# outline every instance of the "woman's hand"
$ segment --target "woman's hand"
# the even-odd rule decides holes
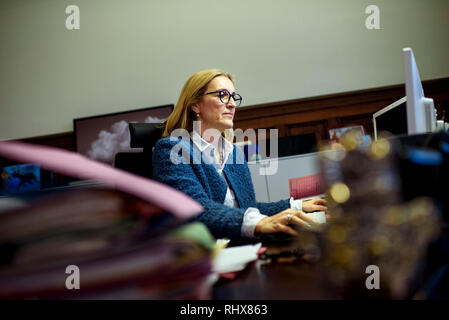
[[[303,212],[291,209],[287,209],[274,215],[263,219],[256,225],[255,232],[257,234],[265,234],[283,232],[293,236],[297,236],[298,232],[294,228],[294,226],[298,226],[303,228],[307,230],[319,230],[320,224]]]
[[[302,210],[305,212],[324,211],[326,212],[327,210],[327,202],[325,199],[321,198],[313,198],[315,199],[303,200],[302,205]]]

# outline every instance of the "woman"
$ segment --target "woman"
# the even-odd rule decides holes
[[[166,122],[163,138],[156,144],[153,154],[153,178],[171,186],[185,193],[195,199],[203,205],[204,211],[197,219],[206,224],[216,238],[226,237],[232,239],[250,238],[263,234],[282,232],[294,236],[298,234],[294,226],[310,229],[315,229],[319,224],[304,212],[327,210],[324,199],[315,199],[303,202],[291,199],[270,203],[256,202],[250,173],[242,152],[231,143],[233,136],[233,120],[236,105],[240,105],[242,98],[235,93],[233,77],[228,73],[214,68],[194,73],[184,85],[175,109]]]

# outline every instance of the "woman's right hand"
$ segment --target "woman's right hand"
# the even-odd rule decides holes
[[[255,229],[255,234],[266,234],[282,232],[286,233],[293,236],[297,236],[298,232],[294,228],[294,226],[298,226],[307,230],[311,230],[315,231],[320,229],[320,224],[304,212],[291,209],[287,209],[274,215],[260,220]]]

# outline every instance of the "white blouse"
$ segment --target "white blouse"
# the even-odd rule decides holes
[[[228,187],[224,201],[224,205],[233,208],[239,208],[234,192],[229,186],[223,172],[224,165],[233,150],[233,144],[227,140],[222,138],[223,148],[223,164],[220,164],[216,154],[216,150],[214,146],[205,140],[195,131],[193,131],[192,138],[194,146],[202,153],[205,160],[213,164],[219,175],[222,176]],[[245,212],[241,229],[241,233],[243,237],[253,238],[256,225],[264,218],[267,216],[260,213],[258,209],[250,206]],[[302,200],[296,200],[290,197],[290,208],[297,210],[302,210]]]

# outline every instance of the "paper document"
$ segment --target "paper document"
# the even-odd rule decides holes
[[[213,262],[213,271],[217,273],[223,273],[239,271],[243,270],[249,262],[257,260],[258,256],[258,252],[261,247],[261,243],[258,243],[254,245],[248,245],[226,248],[222,249],[217,256]]]

